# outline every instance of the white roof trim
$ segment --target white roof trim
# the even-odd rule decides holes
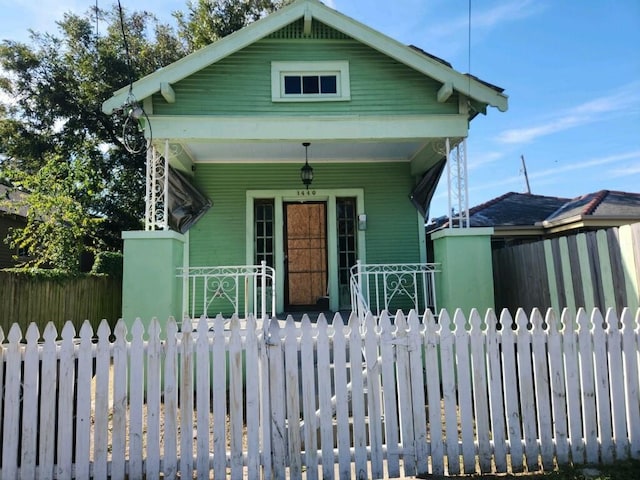
[[[324,5],[317,0],[298,0],[292,4],[277,11],[228,36],[221,39],[133,83],[132,92],[136,99],[141,100],[159,92],[163,83],[173,84],[230,55],[261,39],[295,21],[308,15],[383,53],[444,84],[450,82],[454,89],[475,100],[496,107],[501,111],[506,111],[508,107],[507,96],[486,85],[443,64],[379,32]],[[129,92],[129,86],[124,86],[102,104],[102,111],[108,114],[119,108],[126,102]]]

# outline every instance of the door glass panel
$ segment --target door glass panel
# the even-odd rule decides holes
[[[254,245],[255,259],[256,264],[259,265],[264,260],[268,266],[273,267],[274,263],[273,239],[274,205],[273,199],[261,199],[255,201],[254,205],[255,233]]]
[[[338,243],[338,271],[340,298],[340,308],[346,308],[350,302],[350,290],[349,286],[350,272],[350,268],[355,264],[357,259],[356,240],[356,198],[347,197],[336,199],[336,211]]]

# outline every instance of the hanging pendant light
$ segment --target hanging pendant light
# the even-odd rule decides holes
[[[300,170],[300,175],[302,182],[306,187],[307,191],[309,189],[309,185],[313,182],[313,169],[308,163],[308,147],[310,146],[310,142],[305,142],[301,144],[305,147],[305,162],[304,166]]]

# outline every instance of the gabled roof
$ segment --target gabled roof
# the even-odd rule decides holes
[[[601,227],[614,226],[640,221],[640,193],[601,190],[571,199],[558,197],[510,192],[469,209],[470,227],[492,227],[502,230],[509,230],[512,234],[518,230],[509,227],[522,227],[522,234],[536,233],[531,229],[540,229],[538,233],[551,233],[585,227]],[[449,219],[443,216],[427,226],[427,232],[449,226]]]
[[[640,193],[633,193],[616,191],[602,190],[597,192],[587,194],[576,198],[566,203],[561,207],[546,218],[545,222],[555,222],[564,219],[580,216],[600,217],[623,216],[631,216],[640,218]]]
[[[544,220],[568,201],[569,199],[565,198],[512,192],[508,193],[472,208],[469,213],[471,226],[501,226],[532,225]]]
[[[391,38],[324,5],[319,0],[297,0],[291,4],[246,27],[211,44],[133,83],[132,93],[137,100],[142,100],[224,58],[304,17],[306,20],[319,21],[388,56],[470,97],[479,103],[496,107],[501,111],[507,111],[507,96],[498,88],[477,79],[457,72],[446,63],[420,50],[402,44]],[[117,91],[111,98],[103,103],[102,109],[107,115],[126,104],[129,94],[129,85]]]

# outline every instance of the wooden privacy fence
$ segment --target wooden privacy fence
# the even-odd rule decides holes
[[[564,236],[526,244],[499,248],[493,251],[494,278],[496,307],[514,309],[521,307],[529,310],[535,307],[560,309],[569,308],[576,312],[578,307],[582,306],[589,310],[596,307],[603,311],[614,306],[620,313],[625,305],[634,309],[640,305],[640,223]]]
[[[52,323],[42,333],[32,324],[24,335],[14,324],[5,339],[1,330],[3,372],[1,478],[159,478],[251,478],[379,478],[383,476],[548,470],[556,463],[608,463],[625,458],[640,458],[639,313],[625,309],[621,314],[579,311],[576,318],[567,309],[559,320],[552,310],[544,318],[537,309],[528,316],[518,309],[514,321],[506,310],[499,318],[490,310],[483,319],[474,309],[468,319],[458,310],[452,320],[445,310],[439,316],[396,313],[394,325],[385,311],[377,321],[370,314],[362,325],[353,314],[346,326],[338,313],[330,326],[321,314],[313,325],[306,315],[300,323],[271,321],[261,327],[254,319],[201,319],[194,330],[189,320],[179,327],[170,319],[163,330],[155,319],[146,330],[138,319],[128,333],[124,322],[118,322],[112,342],[106,321],[100,325],[96,338],[88,322],[83,325],[78,338],[71,323],[65,325],[60,343]]]
[[[104,275],[80,275],[76,277],[44,278],[21,273],[0,271],[0,326],[7,332],[13,323],[17,322],[25,326],[34,321],[43,329],[49,321],[53,321],[58,329],[62,331],[65,321],[72,321],[79,330],[83,321],[89,319],[96,328],[101,319],[108,319],[113,326],[122,313],[122,282],[120,278]]]

